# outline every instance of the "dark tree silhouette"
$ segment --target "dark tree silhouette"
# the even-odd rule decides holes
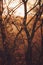
[[[32,8],[27,12],[27,2],[28,2],[28,0],[22,0],[22,2],[19,3],[18,5],[15,6],[10,12],[8,7],[11,2],[11,0],[9,1],[9,4],[8,4],[7,9],[8,9],[8,13],[5,19],[4,19],[4,21],[6,21],[4,25],[3,20],[2,20],[3,6],[1,7],[1,9],[0,9],[0,15],[2,16],[0,17],[0,29],[1,29],[2,43],[3,45],[4,52],[0,51],[1,54],[0,54],[0,57],[2,57],[2,59],[3,61],[2,61],[3,62],[2,65],[5,65],[6,64],[6,65],[13,65],[13,64],[16,65],[17,60],[16,60],[15,56],[13,56],[13,53],[15,53],[16,50],[15,49],[18,43],[16,44],[17,39],[19,41],[22,42],[18,38],[20,34],[23,40],[23,43],[25,43],[24,41],[25,41],[25,39],[23,38],[22,31],[24,31],[26,35],[26,37],[27,39],[26,40],[28,41],[26,43],[28,42],[28,48],[27,48],[27,51],[25,52],[25,61],[26,61],[26,65],[41,65],[41,61],[40,60],[42,60],[42,64],[43,64],[43,60],[42,59],[43,59],[43,18],[41,19],[41,16],[43,12],[43,4],[41,4],[41,0],[38,0],[38,3],[36,5],[34,4],[33,8]],[[9,42],[7,42],[7,40],[6,40],[6,32],[5,32],[5,27],[7,23],[9,23],[9,18],[12,16],[13,13],[15,10],[18,9],[22,4],[24,4],[24,18],[23,18],[23,23],[19,25],[21,26],[20,31],[19,29],[18,26],[17,26],[18,24],[15,23],[15,21],[14,22],[12,21],[12,23],[11,24],[13,24],[16,27],[17,30],[19,32],[16,34],[16,37],[14,37],[14,44],[11,49],[9,50],[9,47],[8,44],[9,44]],[[38,49],[39,47],[38,47],[38,44],[36,42],[33,44],[32,40],[33,41],[33,39],[35,35],[35,32],[37,32],[37,30],[40,28],[40,31],[41,31],[41,51]],[[34,58],[32,57],[32,51],[34,51],[32,50],[33,46],[37,49],[37,51],[40,53],[37,63],[35,64],[33,62],[32,58]],[[35,13],[35,15],[27,22],[27,16],[29,12],[31,12],[32,10],[37,7],[38,4],[39,8],[38,11]],[[32,22],[33,23],[32,31],[30,35],[30,29],[26,27],[29,26],[30,23],[35,18],[34,23]],[[38,20],[40,22],[40,25],[37,27]],[[0,0],[2,6],[3,5],[3,0]],[[21,60],[21,55],[18,53],[18,56],[20,56],[20,60]],[[11,15],[9,13],[12,12]],[[37,2],[37,0],[36,1],[35,3]],[[10,17],[8,18],[8,16]],[[14,57],[14,59],[12,59]],[[3,59],[4,57],[5,59]],[[27,23],[26,23],[27,22]],[[20,45],[20,44],[19,44]],[[32,44],[33,44],[33,45]],[[36,44],[36,45],[35,44]],[[11,53],[10,53],[11,52]],[[15,55],[15,54],[14,54]],[[13,62],[14,61],[14,62]]]

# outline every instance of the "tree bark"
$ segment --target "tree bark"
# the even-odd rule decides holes
[[[32,52],[31,41],[29,31],[28,32],[26,24],[27,14],[27,2],[24,2],[24,13],[25,11],[24,15],[25,13],[24,18],[24,23],[23,21],[24,26],[24,30],[26,34],[28,43],[28,48],[26,54],[25,52],[25,56],[26,64],[28,65],[32,65]]]

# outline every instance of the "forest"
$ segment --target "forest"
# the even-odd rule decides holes
[[[43,0],[0,0],[0,65],[43,65]]]

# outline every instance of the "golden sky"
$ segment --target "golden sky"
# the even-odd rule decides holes
[[[20,1],[23,1],[21,0],[3,0],[3,4],[4,12],[3,10],[4,15],[7,15],[8,12],[7,7],[7,5],[9,9],[11,9],[15,7],[16,5],[20,3]],[[14,15],[19,16],[20,16],[24,17],[24,5],[23,4],[15,11]],[[36,0],[32,1],[34,0],[28,0],[27,7],[27,11],[31,9],[29,8],[32,8],[34,4],[35,3],[36,5],[35,1],[36,3]],[[10,3],[9,4],[9,2],[10,2]],[[33,12],[33,11],[32,10],[32,12]]]

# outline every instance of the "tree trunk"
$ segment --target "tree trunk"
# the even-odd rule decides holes
[[[25,52],[25,56],[26,64],[28,65],[32,65],[32,53],[31,42],[29,31],[27,29],[26,25],[27,13],[27,2],[24,2],[24,13],[25,11],[24,15],[25,13],[24,19],[24,23],[23,21],[24,26],[24,30],[26,34],[28,43],[28,48],[26,54]]]
[[[11,61],[10,63],[11,59],[11,58],[8,51],[8,46],[7,45],[6,38],[5,27],[3,23],[2,22],[2,18],[3,6],[3,0],[0,0],[0,26],[2,39],[2,42],[4,50],[4,61],[2,58],[3,62],[3,65],[5,65],[5,64],[7,60],[7,65],[10,65]]]

